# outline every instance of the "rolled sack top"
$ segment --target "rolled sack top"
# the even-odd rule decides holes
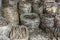
[[[55,0],[45,0],[45,2],[55,2]]]
[[[50,28],[48,27],[54,27],[54,17],[50,15],[46,16],[48,15],[44,16],[43,15],[41,22],[42,20],[42,26]]]
[[[42,1],[40,0],[32,0],[33,3],[40,3]]]
[[[40,20],[39,16],[37,14],[33,13],[24,13],[26,14],[22,14],[20,17],[22,21],[23,20],[29,22],[35,22],[33,21],[38,22],[40,21]]]

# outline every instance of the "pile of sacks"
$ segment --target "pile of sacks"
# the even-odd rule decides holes
[[[2,4],[0,8],[1,11],[0,12],[1,16],[0,14],[0,40],[59,40],[60,36],[60,2],[58,2],[54,0],[2,0],[1,2]]]

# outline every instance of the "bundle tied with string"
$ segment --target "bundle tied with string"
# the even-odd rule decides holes
[[[6,7],[4,8],[3,9],[3,16],[13,25],[18,25],[19,23],[19,19],[17,10],[12,7]]]
[[[21,23],[29,28],[38,28],[38,27],[40,23],[40,19],[38,15],[34,13],[27,13],[20,15]]]
[[[28,35],[29,33],[27,27],[23,25],[19,26],[18,25],[14,27],[13,25],[13,28],[10,33],[10,39],[13,40],[28,40]]]
[[[5,35],[9,37],[9,33],[10,33],[12,27],[9,23],[8,20],[4,19],[6,18],[0,17],[0,34],[1,34]]]

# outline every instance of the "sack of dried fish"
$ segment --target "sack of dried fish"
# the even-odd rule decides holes
[[[21,14],[20,19],[21,19],[21,23],[29,28],[38,28],[38,27],[40,23],[40,19],[38,15],[34,13],[24,13],[26,14]]]
[[[14,27],[13,28],[10,33],[10,39],[13,40],[28,40],[28,30],[26,26],[20,25],[22,26],[18,26]]]
[[[31,4],[26,2],[27,3],[21,2],[19,4],[19,12],[20,14],[25,13],[30,13],[31,11]]]
[[[46,2],[48,3],[44,3],[44,9],[47,13],[52,15],[56,15],[57,10],[57,6],[56,3],[52,2]]]
[[[2,0],[2,5],[3,7],[7,7],[9,4],[9,0]]]
[[[13,25],[18,25],[19,23],[19,19],[18,15],[17,10],[12,7],[6,7],[4,8],[3,9],[3,16],[7,19],[8,19],[9,22]]]
[[[0,34],[1,34],[5,35],[9,37],[9,34],[11,30],[12,26],[10,25],[6,25],[4,26],[0,26]]]
[[[38,29],[36,30],[34,30],[30,35],[30,40],[48,40],[49,38],[46,33],[45,33],[40,29],[41,30]]]
[[[52,15],[47,15],[47,14],[43,16],[43,17],[41,18],[41,27],[42,29],[49,30],[50,29],[50,30],[53,29],[54,26],[54,17]],[[50,28],[51,28],[51,29]]]
[[[6,19],[2,17],[0,17],[0,34],[2,34],[8,36],[9,36],[9,32],[10,32],[12,27]]]
[[[0,35],[0,40],[10,40],[8,37],[4,35]]]
[[[33,7],[33,12],[37,13],[38,14],[42,14],[43,12],[43,5],[42,4],[38,5],[40,4],[34,4],[32,5]]]
[[[15,8],[17,8],[17,3],[20,1],[18,0],[9,0],[9,5]]]

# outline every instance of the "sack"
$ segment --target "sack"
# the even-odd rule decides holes
[[[31,34],[30,32],[29,39],[32,40],[48,40],[49,38],[49,36],[46,36],[48,35],[41,30],[42,29],[38,30],[40,29],[35,29]]]
[[[19,5],[19,12],[20,14],[25,13],[30,13],[31,11],[31,4],[29,3],[20,2]]]
[[[29,28],[38,28],[38,27],[40,23],[40,19],[38,15],[34,13],[24,13],[26,14],[22,14],[20,15],[21,23]]]
[[[12,7],[6,7],[4,8],[3,9],[3,16],[13,25],[18,25],[19,23],[19,19],[17,10]]]
[[[46,2],[48,3],[44,3],[44,11],[48,14],[54,15],[54,17],[57,13],[57,10],[58,8],[56,4],[57,3],[52,3]]]
[[[28,33],[29,35],[27,27],[22,25],[20,26],[16,26],[12,28],[10,35],[10,39],[13,40],[28,40]]]
[[[41,22],[42,27],[54,27],[54,17],[50,15],[45,14],[42,18],[41,20],[42,24]]]
[[[35,4],[33,4],[33,12],[34,12],[38,14],[43,14],[43,5]]]

